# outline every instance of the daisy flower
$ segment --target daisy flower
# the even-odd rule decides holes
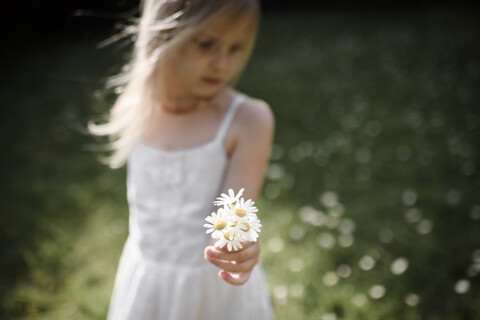
[[[239,224],[238,228],[235,230],[237,235],[245,241],[250,241],[254,242],[257,241],[258,237],[258,233],[260,232],[260,228],[262,227],[259,220],[257,219],[250,219],[240,224]]]
[[[218,241],[214,244],[215,247],[222,248],[226,245],[227,245],[228,251],[232,251],[232,247],[235,251],[237,251],[242,248],[242,246],[240,242],[235,238],[234,234],[229,231],[225,231],[227,232],[224,232],[222,237],[220,237]]]
[[[235,206],[233,209],[234,214],[238,217],[239,220],[243,221],[248,218],[253,219],[257,217],[255,213],[259,211],[258,210],[254,205],[253,207],[254,203],[251,199],[246,200],[245,202],[244,198],[240,198],[235,204]]]
[[[204,219],[209,223],[203,225],[207,229],[206,233],[211,234],[212,238],[217,239],[214,245],[219,248],[223,248],[226,244],[229,251],[237,251],[242,248],[241,242],[248,241],[254,242],[257,241],[261,226],[260,221],[257,216],[258,209],[254,206],[254,202],[250,199],[246,200],[242,197],[244,189],[242,188],[237,194],[231,189],[228,190],[228,194],[223,194],[214,201],[214,205],[223,206]]]
[[[235,196],[235,193],[232,188],[228,190],[228,195],[224,193],[221,194],[221,197],[218,197],[216,201],[214,201],[214,205],[219,206],[228,206],[233,205],[238,202],[243,193],[244,189],[243,187]]]
[[[216,213],[214,212],[209,216],[204,219],[210,224],[204,224],[204,227],[207,228],[206,234],[212,233],[212,238],[219,238],[223,237],[223,232],[227,231],[230,223],[230,218],[226,210],[220,208]]]

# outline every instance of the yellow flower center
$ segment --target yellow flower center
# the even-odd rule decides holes
[[[241,223],[246,227],[244,228],[242,227],[241,229],[246,232],[248,232],[250,229],[250,227],[248,223],[246,222]]]
[[[217,230],[221,230],[225,228],[227,224],[226,220],[222,219],[219,219],[214,222],[213,227]]]
[[[244,217],[246,214],[246,213],[245,209],[241,208],[236,208],[235,210],[235,214],[240,217]]]
[[[224,237],[225,239],[230,241],[230,239],[229,232],[231,231],[228,231],[224,232]]]

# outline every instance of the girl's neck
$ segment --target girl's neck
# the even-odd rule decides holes
[[[166,113],[177,114],[181,114],[190,113],[204,108],[208,104],[210,99],[188,98],[176,97],[178,98],[165,98],[161,99],[159,106],[161,110]]]
[[[215,101],[224,96],[225,90],[221,90],[214,95],[210,97],[205,97],[193,96],[171,93],[164,94],[159,100],[158,106],[161,112],[180,115],[194,112],[198,110],[206,108],[215,104]]]

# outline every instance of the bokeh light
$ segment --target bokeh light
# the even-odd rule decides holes
[[[402,274],[407,270],[409,265],[409,261],[406,258],[400,257],[396,259],[391,263],[390,269],[393,274],[398,275]]]
[[[374,299],[379,299],[383,297],[386,293],[386,288],[382,285],[378,284],[373,286],[369,289],[369,296]]]
[[[369,255],[365,255],[360,259],[358,263],[361,269],[367,271],[368,271],[374,268],[376,262],[374,258],[373,257]]]

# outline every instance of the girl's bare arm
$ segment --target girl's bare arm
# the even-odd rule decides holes
[[[274,120],[271,110],[265,102],[257,100],[248,100],[240,108],[231,128],[231,133],[234,138],[230,159],[223,188],[224,192],[230,188],[237,191],[245,187],[244,198],[254,200],[258,197],[263,183],[265,170],[268,164],[273,136],[274,126]],[[228,252],[225,248],[221,249],[209,245],[205,250],[205,259],[220,268],[219,276],[227,282],[233,285],[242,285],[249,279],[251,271],[258,262],[261,249],[258,242],[252,243],[242,243],[243,248],[236,252]]]

